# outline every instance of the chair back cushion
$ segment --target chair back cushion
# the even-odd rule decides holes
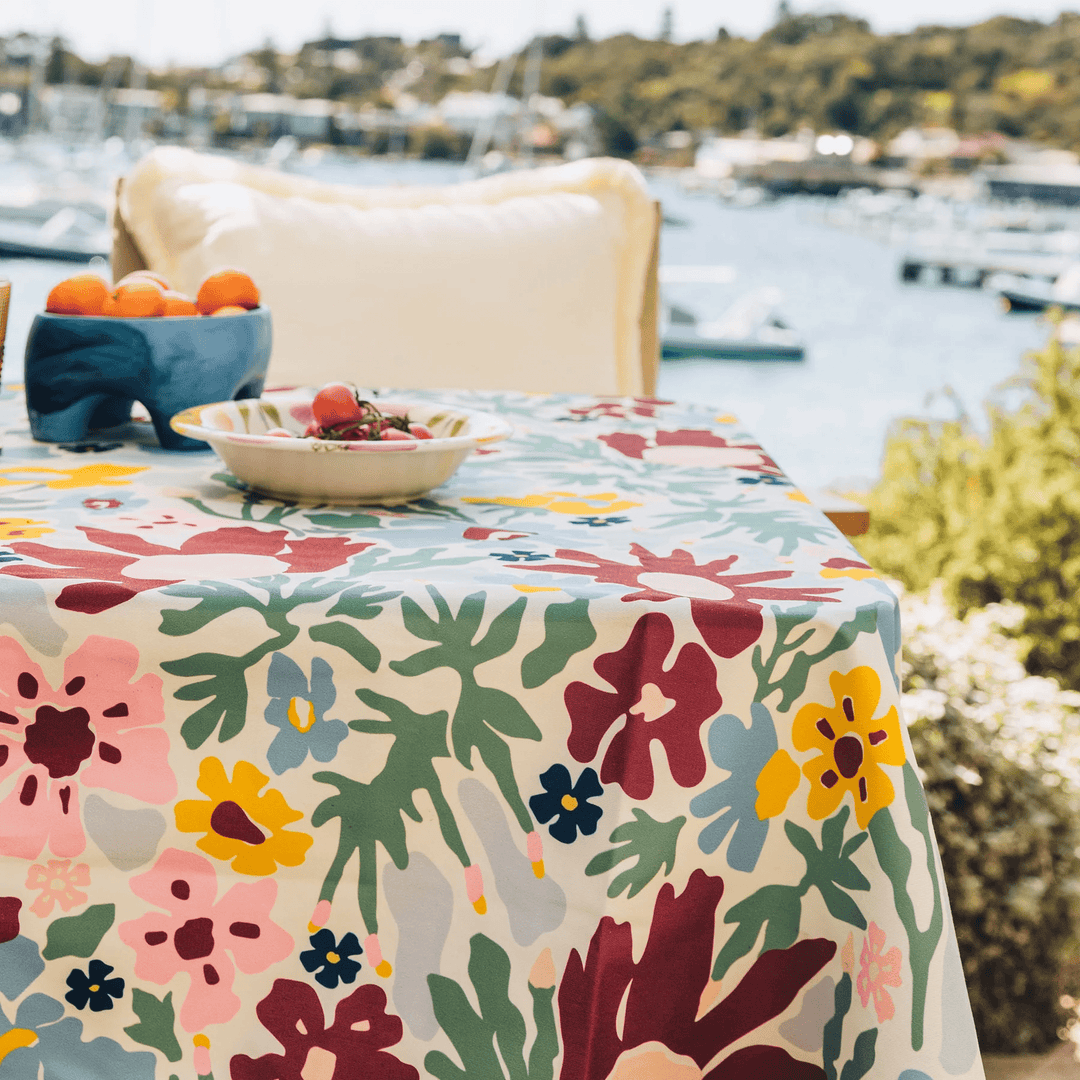
[[[139,163],[122,188],[121,213],[151,268],[164,274],[174,287],[193,294],[204,276],[224,266],[242,267],[256,280],[275,321],[269,384],[314,384],[344,377],[365,385],[633,393],[642,392],[640,319],[653,232],[653,206],[637,169],[609,158],[516,173],[445,187],[364,188],[327,184],[175,148],[161,148]]]

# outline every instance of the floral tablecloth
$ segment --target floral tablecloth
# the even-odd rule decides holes
[[[981,1078],[982,1070],[931,826],[899,707],[895,597],[732,416],[672,402],[499,394],[441,396],[505,415],[517,426],[511,441],[476,453],[444,488],[407,506],[305,507],[248,494],[208,454],[165,454],[146,436],[52,447],[30,441],[21,393],[5,388],[0,486],[0,1078],[142,1078],[536,1080],[729,1080]]]

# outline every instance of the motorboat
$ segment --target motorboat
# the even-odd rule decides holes
[[[784,322],[777,312],[782,293],[774,287],[764,287],[745,292],[717,319],[705,320],[687,307],[662,299],[660,334],[663,359],[709,359],[796,362],[805,359],[805,348],[797,333]],[[661,268],[661,282],[687,279],[671,272],[689,268]],[[721,279],[720,268],[703,268],[711,271],[713,282]]]
[[[1007,311],[1024,312],[1039,312],[1055,306],[1067,311],[1080,311],[1080,262],[1071,264],[1052,281],[1042,279],[1012,275],[996,275],[991,282],[993,288],[998,292],[1003,309]]]
[[[96,208],[77,205],[55,205],[47,203],[42,206],[35,204],[24,207],[0,205],[0,257],[15,258],[35,258],[86,263],[96,258],[108,258],[111,246],[111,234],[105,219],[94,212]],[[49,212],[43,221],[43,211]]]

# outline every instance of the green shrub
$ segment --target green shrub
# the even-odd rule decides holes
[[[940,582],[926,596],[902,598],[904,711],[934,823],[981,1049],[988,1052],[1037,1052],[1053,1046],[1065,1015],[1059,1005],[1080,912],[1080,713],[1080,694],[1061,690],[1055,680],[1024,675],[1020,644],[1007,633],[1026,615],[1018,605],[995,605],[959,620],[949,611]]]
[[[950,422],[905,420],[889,435],[881,480],[869,496],[871,530],[855,542],[862,555],[878,569],[916,592],[941,578],[949,600],[960,613],[1006,599],[1022,604],[1026,612],[1017,630],[1028,672],[1055,675],[1065,686],[1080,689],[1080,350],[1066,350],[1053,340],[1043,351],[1029,355],[1013,387],[1027,390],[1023,402],[1013,410],[990,406],[988,433],[981,435],[966,416]]]

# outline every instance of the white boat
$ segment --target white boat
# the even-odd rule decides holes
[[[669,360],[694,358],[792,362],[805,359],[805,348],[796,332],[786,325],[777,311],[782,295],[774,286],[744,292],[717,320],[702,320],[696,313],[663,299],[660,328],[662,357]],[[685,268],[661,267],[660,282],[723,279],[719,271],[727,268]],[[690,275],[690,270],[711,271],[712,278]]]

